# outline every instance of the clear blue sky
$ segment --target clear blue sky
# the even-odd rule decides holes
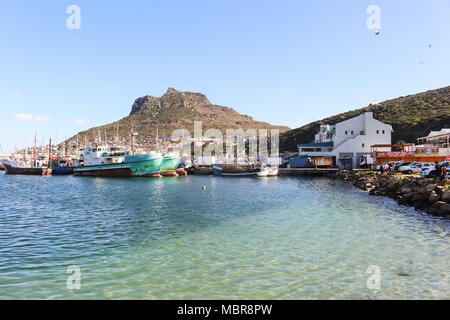
[[[80,130],[114,121],[128,115],[134,100],[143,95],[160,96],[169,88],[205,93],[211,102],[231,107],[256,119],[294,128],[324,117],[387,99],[450,85],[450,0],[344,1],[236,1],[232,0],[152,1],[100,1],[74,0],[70,1],[0,0],[0,153],[25,145],[32,145],[33,133],[36,128],[40,144],[51,135],[59,142]],[[378,37],[366,25],[368,5],[379,5],[381,12],[381,32]],[[67,7],[73,3],[81,8],[81,30],[70,30],[66,27]],[[40,122],[27,121],[29,115],[38,115]]]

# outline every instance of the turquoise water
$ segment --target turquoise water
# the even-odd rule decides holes
[[[446,299],[450,298],[449,285],[449,221],[428,216],[409,208],[398,206],[392,199],[369,196],[346,183],[325,178],[228,178],[193,176],[157,179],[145,178],[128,179],[73,177],[7,176],[0,172],[0,299],[44,298],[67,299],[281,299]],[[382,273],[379,290],[367,289],[367,267],[377,265]],[[80,289],[69,289],[66,284],[68,266],[78,265],[81,272]]]

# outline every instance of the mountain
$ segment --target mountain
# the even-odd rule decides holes
[[[137,139],[156,137],[157,133],[162,137],[170,137],[173,130],[183,128],[188,130],[193,137],[194,134],[193,129],[194,120],[201,120],[203,130],[214,128],[221,130],[224,136],[227,129],[236,129],[240,128],[245,130],[249,128],[260,129],[279,129],[281,133],[290,129],[288,127],[272,125],[268,123],[256,121],[250,116],[240,114],[231,108],[212,104],[205,95],[200,93],[184,92],[169,88],[167,92],[161,97],[146,96],[136,99],[128,116],[116,122],[84,131],[78,134],[79,141],[84,141],[85,136],[87,141],[92,141],[100,136],[112,138],[117,136],[122,139],[128,139],[132,130],[138,133]],[[76,135],[69,140],[73,142],[77,139]]]
[[[439,130],[443,128],[450,128],[450,86],[447,87],[385,101],[377,104],[367,106],[367,107],[343,113],[310,123],[299,128],[288,131],[280,135],[280,151],[298,151],[297,145],[301,143],[307,143],[313,141],[316,133],[321,124],[334,124],[356,116],[364,112],[370,111],[373,112],[374,118],[385,123],[392,125],[394,131],[392,135],[392,143],[405,142],[417,143],[416,138],[428,135],[431,130]]]

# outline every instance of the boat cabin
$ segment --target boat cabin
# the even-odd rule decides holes
[[[118,147],[99,146],[93,147],[84,148],[83,151],[84,166],[100,165],[115,164],[119,164],[124,162],[125,156],[131,155],[131,152],[122,148]]]

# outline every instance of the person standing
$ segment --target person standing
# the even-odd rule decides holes
[[[437,161],[435,164],[436,174],[436,178],[440,179],[442,172],[442,170],[440,165]]]
[[[445,166],[443,166],[441,171],[442,171],[440,179],[441,179],[441,181],[445,180],[447,175],[447,167]]]

